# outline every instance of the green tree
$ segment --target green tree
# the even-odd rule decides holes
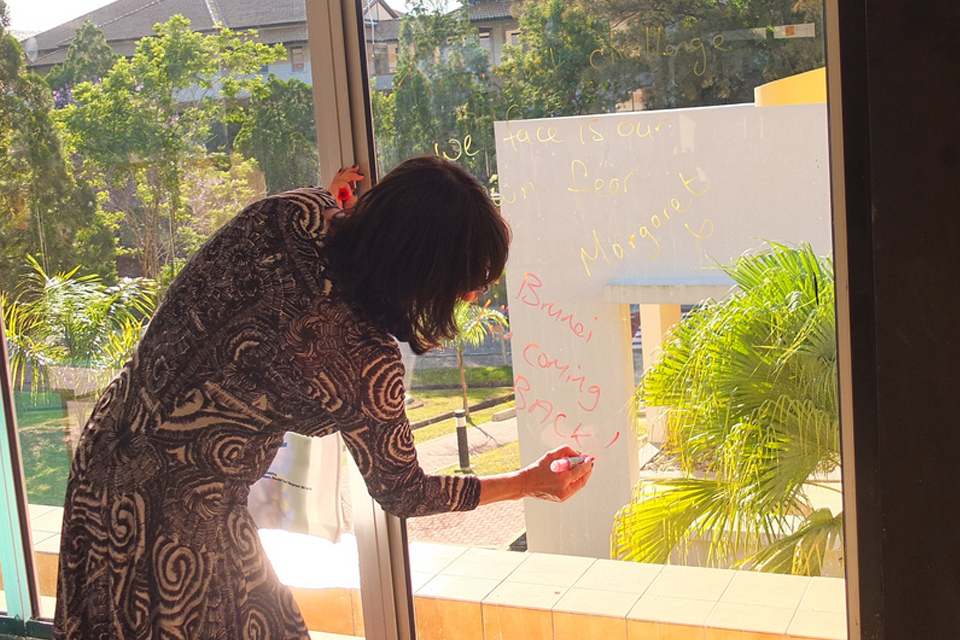
[[[184,176],[182,199],[189,214],[189,223],[182,229],[183,243],[186,253],[193,253],[221,227],[245,207],[266,196],[263,183],[255,160],[244,158],[238,155],[230,156],[216,155],[190,166]]]
[[[386,123],[384,112],[379,115],[381,133],[377,137],[382,146],[391,131],[395,137],[386,147],[396,151],[391,161],[423,154],[435,154],[462,165],[485,184],[495,172],[495,146],[493,137],[494,101],[489,56],[479,43],[479,35],[463,8],[448,12],[443,0],[418,0],[403,17],[400,26],[397,72],[393,80],[392,123]],[[385,171],[393,167],[381,161],[381,169]]]
[[[114,247],[109,227],[97,213],[93,194],[75,179],[65,158],[60,133],[52,117],[53,101],[51,92],[41,77],[27,71],[24,54],[19,44],[7,31],[8,23],[6,5],[0,0],[0,208],[4,213],[0,220],[0,289],[9,290],[24,274],[23,255],[34,253],[48,269],[61,269],[74,264],[83,264],[87,272],[96,271],[108,279],[112,278]]]
[[[398,137],[395,124],[395,94],[391,92],[379,91],[374,88],[374,81],[371,81],[370,93],[373,130],[377,163],[381,170],[386,171],[395,166],[401,161],[398,150]]]
[[[23,388],[29,373],[31,386],[35,389],[47,382],[51,368],[57,366],[82,367],[105,372],[120,368],[128,358],[140,337],[145,323],[155,306],[156,283],[145,279],[122,279],[117,285],[106,285],[97,274],[80,275],[78,267],[68,271],[49,275],[31,255],[26,259],[32,271],[29,277],[21,282],[16,296],[0,295],[0,301],[10,349],[11,378],[15,386]]]
[[[458,330],[457,336],[451,340],[444,343],[444,347],[452,347],[456,353],[461,382],[463,408],[466,413],[466,419],[470,419],[468,392],[468,388],[465,375],[464,353],[467,346],[478,346],[482,344],[485,338],[498,328],[504,329],[509,325],[506,315],[500,311],[489,306],[461,300],[455,307],[455,317]]]
[[[165,265],[174,266],[178,258],[184,257],[178,238],[179,228],[187,222],[181,187],[187,170],[208,154],[205,144],[211,137],[211,125],[240,118],[239,98],[244,94],[258,94],[262,88],[261,67],[283,56],[282,46],[271,47],[255,41],[255,32],[236,33],[224,28],[209,35],[192,31],[188,19],[175,15],[168,22],[154,26],[155,36],[139,40],[132,59],[119,59],[100,83],[81,83],[73,89],[73,102],[58,112],[78,152],[83,173],[99,189],[105,209],[118,214],[121,238],[138,257],[144,276],[157,280]]]
[[[520,19],[520,46],[505,46],[503,60],[495,72],[500,81],[502,99],[511,116],[532,118],[614,112],[617,104],[627,99],[640,85],[639,65],[633,59],[621,56],[605,62],[602,53],[613,49],[612,31],[609,21],[580,7],[561,0],[542,0],[524,3]]]
[[[816,256],[808,245],[795,249],[774,245],[770,251],[744,257],[724,268],[741,289],[727,300],[705,304],[679,324],[664,343],[659,359],[644,376],[636,396],[642,405],[668,407],[669,441],[666,447],[684,474],[680,479],[640,482],[634,489],[632,501],[616,515],[613,533],[613,556],[624,560],[665,563],[673,553],[684,554],[694,540],[709,542],[711,563],[722,566],[737,557],[741,566],[772,572],[818,575],[830,551],[840,543],[843,515],[812,504],[807,491],[840,464],[833,270],[831,261]]]
[[[85,21],[75,32],[74,37],[67,51],[66,57],[63,63],[52,68],[45,78],[60,106],[70,101],[71,88],[82,82],[94,82],[105,77],[113,66],[118,56],[114,54],[101,30],[93,22]]]
[[[236,148],[245,155],[256,159],[265,176],[267,192],[272,194],[293,188],[319,183],[319,160],[312,88],[301,81],[294,79],[283,81],[271,75],[262,90],[253,96],[247,109],[244,123],[234,142]]]
[[[753,89],[760,84],[824,66],[822,3],[814,0],[738,0],[734,2],[717,2],[710,0],[577,0],[578,5],[591,15],[605,19],[613,26],[613,46],[594,55],[594,63],[601,69],[625,59],[637,61],[644,73],[643,102],[646,108],[672,108],[752,102],[754,98]]]

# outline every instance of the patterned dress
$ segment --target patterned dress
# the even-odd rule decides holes
[[[420,470],[404,410],[403,367],[395,341],[334,297],[324,249],[326,226],[322,211],[336,205],[329,192],[303,188],[265,199],[246,209],[212,238],[172,284],[132,359],[99,400],[84,430],[71,469],[64,516],[54,637],[66,639],[280,639],[309,637],[290,591],[280,584],[264,555],[246,503],[249,487],[266,472],[287,430],[319,437],[339,430],[365,478],[370,493],[387,511],[403,517],[476,508],[481,490],[477,478],[427,476]]]

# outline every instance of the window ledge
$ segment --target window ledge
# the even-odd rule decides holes
[[[425,543],[411,543],[410,553],[418,632],[420,640],[494,640],[526,637],[559,640],[607,639],[642,640],[847,640],[844,579],[807,577],[668,565],[659,565]],[[355,542],[347,535],[338,546],[309,536],[289,534],[278,536],[262,535],[264,546],[279,576],[292,588],[309,629],[352,637],[364,635]],[[63,510],[30,506],[40,586],[44,599],[55,594],[59,522],[54,522]],[[339,570],[331,570],[331,554],[343,560]]]

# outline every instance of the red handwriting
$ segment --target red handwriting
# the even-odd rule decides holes
[[[542,300],[539,290],[543,284],[541,279],[533,273],[526,272],[515,299],[526,305],[538,308],[556,321],[567,326],[576,337],[585,339],[585,342],[589,342],[593,334],[592,330],[587,330],[583,323],[575,320],[572,311],[565,314],[563,309],[558,306],[556,302]]]
[[[558,374],[558,379],[564,383],[571,384],[576,388],[579,394],[587,393],[587,405],[578,399],[578,405],[586,411],[590,412],[595,410],[600,402],[601,388],[597,385],[586,386],[586,377],[582,375],[573,375],[577,372],[571,371],[571,365],[562,363],[556,358],[551,358],[535,343],[530,343],[522,350],[522,359],[531,366],[550,371],[556,370]],[[580,369],[581,365],[576,365],[576,370]]]
[[[521,412],[525,411],[531,415],[536,416],[536,411],[542,411],[542,418],[539,424],[546,424],[554,413],[554,406],[552,402],[541,398],[537,398],[531,403],[526,395],[533,390],[529,379],[522,375],[518,375],[515,380],[514,384],[515,398],[515,403],[517,411]]]
[[[555,434],[562,438],[568,438],[576,442],[576,448],[582,451],[586,451],[597,448],[591,446],[591,439],[598,437],[589,426],[579,421],[571,430],[568,423],[568,414],[556,410],[555,405],[550,401],[539,397],[533,398],[531,382],[524,375],[518,375],[515,380],[514,385],[517,412],[525,412],[539,419],[539,424],[544,425],[552,421],[551,425]],[[610,447],[620,439],[621,432],[617,431],[610,442],[603,447],[605,449]]]

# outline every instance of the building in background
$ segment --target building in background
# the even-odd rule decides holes
[[[44,76],[53,66],[63,63],[77,28],[88,20],[103,31],[110,46],[117,55],[132,56],[138,40],[153,35],[154,24],[166,22],[171,16],[179,14],[189,19],[195,31],[211,32],[221,25],[236,31],[256,29],[261,42],[272,45],[284,44],[288,59],[275,62],[263,70],[265,75],[272,73],[282,80],[296,78],[312,85],[310,58],[304,0],[228,0],[118,0],[46,31],[26,38],[23,42],[31,70]],[[399,26],[402,14],[383,0],[368,0],[363,9],[367,47],[367,68],[377,90],[390,91],[397,64]],[[476,0],[466,8],[471,20],[479,30],[481,43],[491,55],[491,65],[499,64],[503,44],[517,44],[519,29],[515,8],[518,2],[509,0]]]

